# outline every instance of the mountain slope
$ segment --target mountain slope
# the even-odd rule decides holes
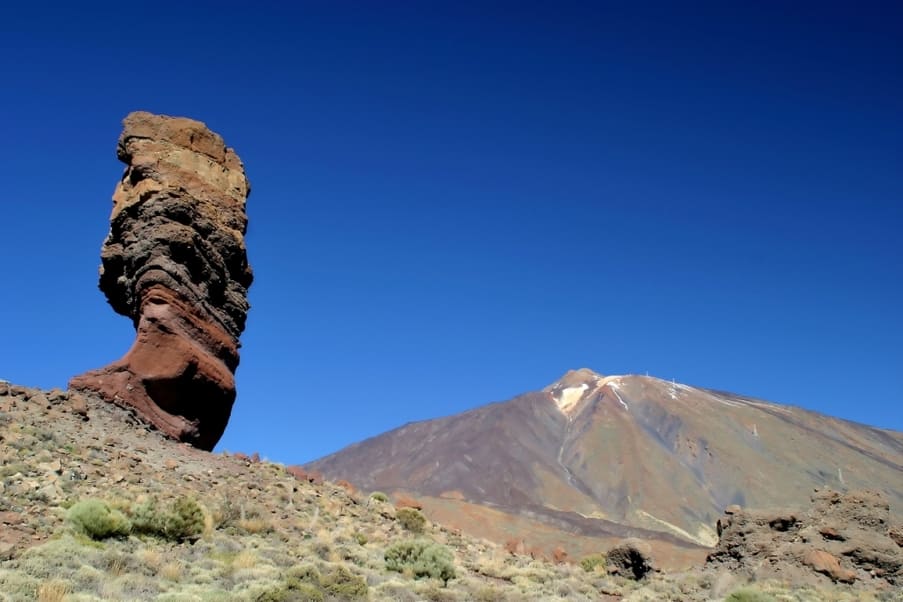
[[[421,497],[425,506],[463,529],[489,536],[523,539],[528,544],[561,544],[583,554],[573,535],[594,538],[640,537],[664,546],[667,554],[713,546],[718,540],[713,526],[725,507],[731,504],[754,507],[804,504],[815,487],[882,489],[895,512],[903,509],[903,435],[765,401],[638,376],[603,376],[585,369],[570,372],[545,389],[449,417],[409,424],[352,446],[308,465],[332,479],[344,479],[366,490],[401,491]],[[505,519],[535,523],[535,527],[512,527],[507,534],[492,532]],[[539,533],[544,527],[559,532],[559,538]]]

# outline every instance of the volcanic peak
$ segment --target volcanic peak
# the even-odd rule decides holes
[[[582,402],[604,395],[603,389],[608,388],[613,394],[624,410],[629,410],[629,408],[619,393],[622,379],[627,377],[618,375],[604,376],[586,368],[582,368],[575,370],[570,370],[557,381],[543,389],[552,399],[560,411],[569,418],[573,418],[579,408],[583,406]]]

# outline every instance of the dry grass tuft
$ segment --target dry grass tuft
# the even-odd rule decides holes
[[[58,580],[53,580],[41,584],[37,587],[36,598],[38,602],[63,602],[71,590],[69,583]]]
[[[158,572],[163,562],[163,555],[156,548],[142,548],[136,552],[136,556],[139,561],[153,571]]]
[[[180,580],[182,576],[183,567],[182,563],[178,561],[168,562],[159,567],[158,575],[164,579],[176,582]]]
[[[256,534],[267,533],[272,530],[272,526],[270,522],[260,517],[254,517],[250,518],[240,519],[236,522],[236,526],[241,530],[248,534]]]
[[[238,554],[235,557],[232,561],[232,567],[237,570],[248,569],[255,567],[258,563],[258,557],[254,552],[248,551],[243,551]]]

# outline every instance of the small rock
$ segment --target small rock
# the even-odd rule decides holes
[[[0,561],[11,560],[16,554],[16,545],[12,543],[0,541]]]
[[[82,416],[86,420],[88,416],[88,411],[87,402],[84,396],[74,391],[69,394],[69,408],[74,414]]]
[[[62,466],[59,458],[48,462],[37,465],[39,469],[47,473],[62,474]]]
[[[847,539],[842,535],[834,528],[829,526],[826,526],[819,529],[819,533],[827,540],[840,541],[844,541]]]
[[[54,405],[67,401],[69,396],[68,392],[62,390],[58,388],[54,388],[49,391],[45,396],[50,403]]]
[[[888,535],[899,547],[903,548],[903,525],[898,525],[893,527],[888,531]]]
[[[0,524],[9,525],[16,525],[24,523],[25,519],[20,513],[9,511],[0,512]]]
[[[809,566],[815,571],[826,575],[830,577],[835,581],[846,583],[852,583],[856,578],[855,572],[841,567],[838,559],[828,552],[821,550],[811,550],[803,557],[803,563]]]

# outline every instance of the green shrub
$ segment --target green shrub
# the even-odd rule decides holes
[[[425,528],[426,520],[422,513],[415,509],[411,508],[402,508],[397,511],[396,516],[397,519],[401,524],[403,528],[413,533],[423,533]]]
[[[203,511],[199,504],[191,498],[182,496],[174,500],[165,510],[161,510],[156,499],[152,498],[131,507],[132,527],[134,532],[153,536],[179,542],[196,539],[203,533],[205,526],[205,519]]]
[[[472,593],[474,602],[500,602],[505,600],[505,594],[497,590],[491,586],[485,586],[480,589]]]
[[[202,508],[194,499],[187,497],[180,497],[173,501],[167,512],[163,515],[162,529],[167,539],[178,541],[195,540],[203,533],[205,526],[205,518]]]
[[[119,511],[111,509],[105,502],[95,499],[86,499],[73,505],[67,512],[67,519],[80,530],[91,538],[96,540],[114,537],[124,537],[129,534],[131,527],[128,519]]]
[[[456,576],[452,554],[448,548],[434,542],[422,540],[412,540],[393,544],[385,553],[386,568],[391,571],[402,572],[409,568],[416,578],[429,577],[441,579],[446,586],[448,581]]]
[[[733,592],[725,598],[725,602],[777,602],[776,598],[764,592],[750,588],[743,588]]]
[[[133,533],[151,535],[159,535],[162,531],[162,527],[161,518],[156,499],[150,498],[131,507],[130,512]]]
[[[290,586],[291,599],[306,602],[322,602],[325,598],[323,592],[317,587],[309,583],[295,583]]]
[[[291,567],[286,571],[284,583],[267,589],[260,593],[254,598],[254,602],[321,602],[326,598],[320,588],[320,575],[315,566],[308,564]]]
[[[380,491],[375,491],[370,494],[369,498],[376,501],[381,502],[388,502],[389,500],[388,495]]]
[[[581,567],[587,572],[593,572],[597,570],[597,567],[604,567],[606,558],[604,554],[595,554],[583,558],[580,563]]]
[[[289,568],[286,575],[289,581],[295,581],[313,584],[319,584],[320,580],[320,574],[316,567],[310,564],[302,564]]]
[[[349,570],[343,566],[339,566],[320,578],[320,588],[327,594],[343,600],[351,600],[355,599],[366,598],[368,594],[368,587],[366,581],[363,577],[354,574]]]
[[[269,588],[258,594],[254,598],[254,602],[322,602],[325,598],[323,593],[315,586],[308,583],[304,583],[291,580],[285,584]]]

